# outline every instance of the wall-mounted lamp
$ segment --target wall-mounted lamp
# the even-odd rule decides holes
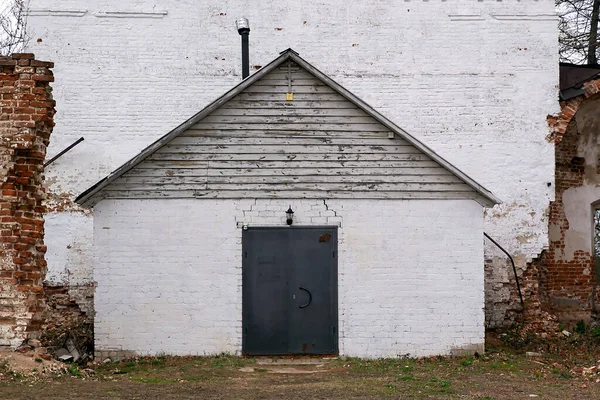
[[[292,225],[293,221],[293,216],[294,212],[291,208],[291,205],[286,212],[287,220],[286,218],[287,225]]]

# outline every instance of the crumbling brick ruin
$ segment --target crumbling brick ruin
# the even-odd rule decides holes
[[[43,321],[44,303],[44,291],[43,282],[46,271],[44,236],[43,201],[45,197],[43,186],[43,164],[54,123],[55,105],[50,84],[54,80],[52,72],[53,63],[35,60],[33,54],[14,54],[10,57],[0,57],[0,96],[1,102],[0,125],[0,280],[0,346],[18,347],[25,339],[38,336]]]
[[[545,285],[544,297],[540,298],[545,308],[556,314],[562,322],[571,322],[581,320],[588,321],[595,316],[600,298],[597,283],[598,272],[593,248],[594,244],[593,233],[593,210],[599,208],[600,192],[600,149],[598,145],[600,137],[600,79],[584,82],[582,88],[584,93],[561,103],[561,114],[547,118],[553,131],[549,139],[554,141],[556,162],[555,177],[556,194],[549,211],[549,248],[543,270]]]

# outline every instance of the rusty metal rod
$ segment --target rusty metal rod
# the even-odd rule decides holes
[[[511,262],[516,282],[516,284],[518,292],[520,298],[520,302],[523,309],[524,309],[524,303],[522,294],[516,269],[514,261],[510,254],[499,244],[486,233],[484,231],[484,236],[487,238],[494,244],[503,252],[506,254]]]
[[[45,167],[49,165],[55,161],[57,159],[70,150],[84,140],[83,136],[76,141],[60,152],[48,161],[42,165]]]

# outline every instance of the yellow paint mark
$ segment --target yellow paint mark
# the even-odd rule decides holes
[[[292,92],[288,92],[287,94],[286,92],[286,101],[293,101],[294,99],[294,94]]]

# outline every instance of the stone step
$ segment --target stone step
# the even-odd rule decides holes
[[[256,357],[256,364],[259,365],[321,365],[326,363],[329,361],[337,359],[337,357],[288,357],[290,358],[282,357]]]

